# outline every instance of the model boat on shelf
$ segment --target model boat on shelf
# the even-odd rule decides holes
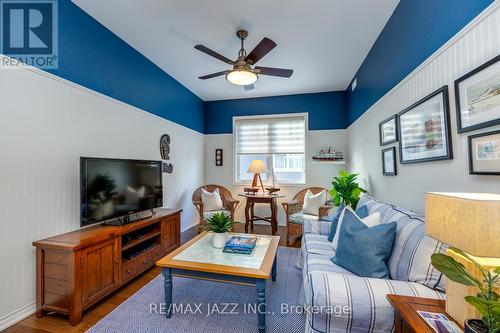
[[[334,151],[330,146],[328,150],[322,150],[321,149],[319,153],[313,155],[313,160],[318,161],[343,161],[344,159],[344,153],[342,152]]]

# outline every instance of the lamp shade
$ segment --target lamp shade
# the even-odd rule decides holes
[[[268,172],[268,171],[265,164],[262,160],[253,160],[250,165],[247,171],[249,173],[255,173],[253,174],[260,173],[264,173]]]
[[[474,256],[483,257],[500,257],[500,241],[498,241],[498,235],[500,235],[500,195],[496,194],[482,193],[445,193],[431,192],[426,194],[426,233],[430,236]]]

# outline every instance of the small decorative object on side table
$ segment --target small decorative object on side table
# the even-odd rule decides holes
[[[426,321],[421,317],[417,311],[423,311],[444,314],[449,319],[453,321],[463,331],[462,326],[452,319],[445,311],[445,301],[443,300],[432,299],[404,296],[388,294],[387,298],[389,302],[394,309],[395,313],[395,326],[394,333],[435,333],[434,329],[426,323]]]
[[[244,190],[245,194],[250,195],[254,195],[260,190],[257,188],[249,187],[245,187]]]
[[[267,185],[265,188],[268,194],[273,194],[279,191],[280,189],[278,186],[278,184],[275,176],[273,171],[271,171]]]
[[[280,188],[268,187],[265,188],[268,193],[269,194],[273,194],[277,192],[279,192]]]

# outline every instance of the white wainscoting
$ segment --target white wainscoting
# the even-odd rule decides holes
[[[0,243],[2,247],[0,253],[0,330],[32,313],[35,296],[35,252],[32,246],[33,241],[79,228],[79,156],[149,159],[160,160],[159,141],[161,135],[167,133],[171,136],[171,161],[175,167],[173,173],[164,175],[164,206],[182,208],[182,231],[197,223],[195,210],[191,202],[191,196],[194,189],[203,183],[204,173],[203,151],[204,135],[64,80],[35,69],[0,69],[0,99],[2,103],[0,126]]]
[[[285,225],[285,217],[281,202],[285,200],[291,200],[296,193],[305,187],[318,186],[324,187],[330,190],[332,178],[342,169],[346,169],[346,165],[316,164],[312,164],[312,155],[320,150],[330,147],[343,152],[347,148],[346,135],[346,130],[309,130],[307,136],[306,177],[306,185],[280,185],[281,191],[279,192],[287,197],[278,200],[278,220],[280,225]],[[232,134],[216,134],[205,136],[205,183],[212,183],[221,185],[228,188],[241,203],[236,212],[236,221],[245,222],[244,211],[244,198],[238,198],[237,194],[243,192],[243,186],[233,184],[233,166],[234,162],[233,147],[233,138]],[[222,167],[215,166],[215,149],[222,147],[224,163]],[[269,206],[259,204],[255,206],[256,214],[260,216],[269,216]]]
[[[457,130],[454,91],[454,80],[494,57],[500,54],[500,1],[497,0],[487,9],[418,68],[381,99],[353,124],[348,129],[348,160],[352,171],[360,173],[363,183],[373,196],[384,201],[421,212],[424,210],[424,193],[428,191],[463,191],[500,192],[500,177],[468,175],[467,135],[499,129],[498,126],[458,135]],[[382,176],[381,152],[383,148],[379,146],[378,133],[379,122],[403,110],[443,85],[449,85],[451,126],[454,160],[401,165],[398,161],[398,177]]]

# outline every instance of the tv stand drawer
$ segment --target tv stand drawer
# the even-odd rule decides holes
[[[122,284],[127,282],[135,276],[136,274],[135,268],[134,261],[129,261],[122,264],[122,273],[121,282]]]

